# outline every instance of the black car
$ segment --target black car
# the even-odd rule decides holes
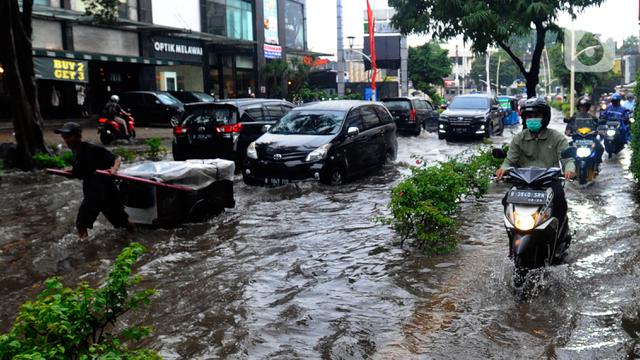
[[[215,98],[210,95],[203,92],[195,91],[168,91],[170,94],[185,104],[200,102],[215,102]]]
[[[439,114],[435,109],[432,103],[425,99],[404,97],[390,98],[382,99],[383,104],[385,105],[392,115],[399,131],[405,131],[416,135],[420,135],[422,129],[432,131],[436,131]]]
[[[502,109],[495,98],[489,95],[482,94],[456,96],[445,111],[441,113],[438,123],[438,135],[439,139],[447,139],[460,136],[483,136],[488,138],[492,135],[500,135],[504,132],[503,116]]]
[[[250,185],[282,185],[294,181],[313,179],[332,185],[339,185],[347,179],[378,167],[396,158],[397,149],[396,126],[390,113],[381,103],[342,100],[313,103],[294,109],[285,116],[256,141],[249,145],[243,167],[243,180]]]
[[[181,160],[197,158],[222,158],[236,161],[240,163],[244,157],[248,145],[260,137],[266,129],[264,125],[272,125],[295,106],[285,100],[257,99],[251,99],[241,99],[225,100],[212,103],[195,103],[186,105],[183,117],[175,125],[173,130],[174,136],[172,146],[174,160]]]
[[[181,116],[184,111],[184,104],[167,92],[157,91],[134,91],[123,93],[120,97],[120,103],[122,108],[126,111],[131,113],[135,120],[137,125],[141,124],[150,125],[171,126],[172,122],[177,120]]]

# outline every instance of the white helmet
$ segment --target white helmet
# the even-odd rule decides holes
[[[111,96],[110,99],[112,102],[117,102],[115,103],[119,102],[119,96],[114,94],[114,95]]]

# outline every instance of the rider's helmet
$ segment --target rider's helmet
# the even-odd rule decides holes
[[[541,97],[535,98],[530,98],[525,101],[521,108],[521,115],[523,118],[523,125],[526,129],[526,117],[531,117],[527,115],[538,114],[542,115],[542,128],[545,129],[549,125],[551,115],[551,111],[549,106],[545,99]]]
[[[119,96],[114,94],[114,96],[113,94],[110,98],[110,100],[113,102],[118,103],[119,101]]]
[[[622,99],[622,96],[618,93],[614,93],[611,97],[611,101],[614,106],[619,106]]]
[[[582,107],[586,107],[587,109],[587,110],[591,108],[592,104],[591,99],[587,96],[582,96],[578,101],[576,106],[579,110]]]

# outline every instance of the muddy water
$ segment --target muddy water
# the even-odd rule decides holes
[[[206,223],[167,230],[142,229],[133,237],[112,230],[101,217],[88,242],[78,242],[72,232],[81,187],[78,183],[42,175],[6,175],[1,177],[0,245],[0,330],[7,330],[19,304],[34,295],[44,277],[62,275],[69,284],[82,280],[93,282],[102,277],[121,248],[134,239],[146,245],[150,251],[141,259],[139,269],[145,278],[143,285],[157,288],[159,294],[149,309],[130,316],[126,321],[153,323],[156,332],[146,343],[168,359],[258,358],[397,359],[557,358],[562,359],[588,358],[617,359],[640,356],[637,340],[640,331],[638,289],[640,237],[637,200],[632,196],[633,184],[622,175],[630,154],[626,151],[617,159],[605,162],[603,172],[594,185],[581,189],[571,183],[567,188],[574,239],[567,263],[544,271],[535,297],[527,303],[516,302],[509,288],[511,266],[506,256],[506,236],[502,226],[500,199],[507,187],[498,183],[482,201],[464,205],[460,247],[452,255],[429,257],[397,244],[400,239],[389,229],[373,220],[388,213],[389,188],[407,172],[400,166],[388,167],[368,177],[335,189],[311,183],[275,189],[252,189],[236,181],[237,207]],[[399,163],[412,163],[414,154],[431,161],[464,151],[470,144],[438,141],[432,133],[416,138],[400,138]],[[492,140],[497,144],[510,140],[509,130],[505,137]]]

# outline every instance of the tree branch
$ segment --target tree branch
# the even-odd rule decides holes
[[[523,76],[527,77],[528,73],[525,68],[523,63],[521,59],[516,56],[508,45],[507,45],[502,41],[494,37],[495,40],[498,45],[510,56],[517,66],[521,72]]]

